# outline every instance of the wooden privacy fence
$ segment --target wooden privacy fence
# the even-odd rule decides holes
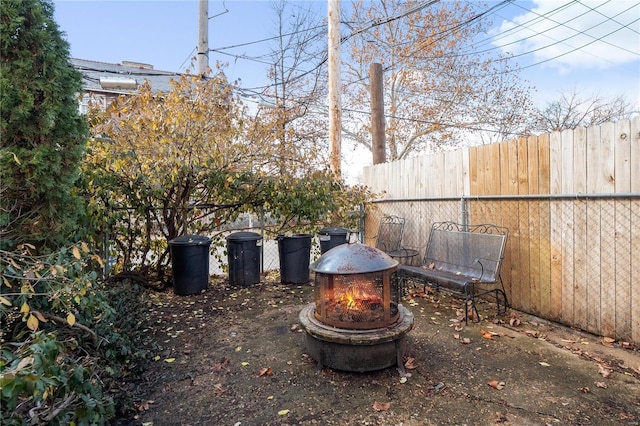
[[[385,192],[380,200],[370,206],[365,225],[365,242],[371,242],[370,229],[376,229],[381,214],[393,214],[407,218],[404,245],[423,249],[430,224],[440,220],[466,220],[470,223],[494,223],[508,227],[510,231],[502,272],[510,302],[514,308],[598,334],[640,344],[640,116],[632,120],[526,138],[371,166],[365,169],[364,183],[378,193]]]

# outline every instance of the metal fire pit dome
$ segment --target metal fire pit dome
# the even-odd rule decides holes
[[[398,261],[392,258],[382,251],[373,247],[357,243],[340,244],[326,252],[310,267],[314,272],[326,274],[356,274],[376,272],[393,268],[398,265]]]

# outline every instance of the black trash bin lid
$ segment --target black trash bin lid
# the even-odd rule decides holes
[[[309,234],[294,234],[290,235],[278,235],[276,238],[277,242],[285,239],[309,239],[313,238],[313,236]]]
[[[321,235],[345,235],[349,232],[348,229],[340,227],[326,227],[328,228],[324,228],[317,232]]]
[[[173,239],[169,241],[170,246],[171,245],[188,246],[209,244],[213,241],[211,239],[205,236],[193,235],[183,235],[185,236],[180,236]]]
[[[226,237],[227,241],[251,241],[258,240],[262,239],[261,235],[257,233],[251,232],[238,232],[231,234]]]

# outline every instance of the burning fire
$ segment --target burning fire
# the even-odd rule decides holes
[[[378,289],[376,287],[374,282],[362,280],[359,280],[352,282],[344,289],[344,293],[340,296],[336,297],[336,303],[345,305],[349,310],[361,310],[365,308],[369,308],[373,305],[381,304],[383,300]]]

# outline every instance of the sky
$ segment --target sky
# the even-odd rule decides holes
[[[535,87],[532,97],[536,106],[543,106],[563,93],[575,90],[585,97],[597,94],[609,98],[623,94],[640,113],[640,1],[618,0],[517,0],[499,8],[501,1],[489,0],[486,4],[496,7],[491,16],[493,27],[479,42],[478,49],[491,49],[511,54],[522,70],[520,75],[530,86]],[[111,63],[130,61],[152,64],[158,70],[182,72],[189,68],[195,69],[198,34],[198,0],[171,1],[167,0],[54,0],[55,12],[54,17],[69,43],[71,57]],[[276,20],[271,1],[209,0],[209,48],[220,50],[211,52],[209,59],[212,66],[218,61],[227,62],[226,75],[232,81],[239,80],[242,88],[254,88],[268,85],[266,57],[271,47],[267,39],[275,34]],[[327,16],[327,0],[289,1],[293,8],[309,8],[321,17]],[[343,14],[348,11],[351,0],[340,0]],[[342,26],[343,35],[351,30]]]
[[[517,1],[493,13],[494,26],[485,43],[490,47],[505,46],[502,50],[520,56],[515,59],[523,69],[522,75],[537,91],[534,99],[542,103],[561,92],[575,88],[586,94],[598,92],[606,96],[625,93],[637,101],[640,95],[640,2],[627,0],[570,1],[549,0],[545,1]],[[126,0],[54,0],[56,21],[70,43],[72,57],[119,64],[123,60],[148,63],[163,71],[182,71],[191,67],[196,51],[198,31],[198,2],[194,0],[171,1],[153,0],[140,1]],[[275,18],[270,1],[209,0],[209,48],[216,49],[270,38],[275,32]],[[261,62],[236,58],[240,56],[258,57],[269,50],[269,41],[225,50],[223,55],[212,51],[209,61],[212,65],[218,60],[228,62],[227,74],[232,80],[241,79],[243,87],[255,87],[267,84],[266,73],[267,65]],[[327,1],[307,1],[297,2],[310,7],[321,16],[326,16]],[[342,8],[345,12],[351,1],[341,0]],[[490,1],[488,5],[496,5],[498,1]],[[552,11],[546,18],[539,17]]]

